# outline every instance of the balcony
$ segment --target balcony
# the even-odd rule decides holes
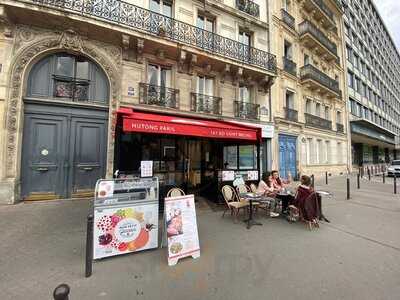
[[[223,57],[222,64],[226,58],[240,63],[260,68],[265,71],[275,75],[277,70],[276,61],[276,56],[267,52],[244,44],[192,25],[151,11],[123,1],[106,0],[17,0],[14,2],[24,4],[30,3],[40,7],[52,8],[56,11],[61,11],[67,14],[74,14],[78,16],[92,18],[110,23],[119,25],[137,32],[150,34],[159,38],[170,40],[182,44],[191,46],[207,53]],[[36,9],[31,9],[32,15],[38,13]],[[143,34],[135,34],[139,38],[143,38]],[[152,46],[159,47],[153,43]]]
[[[339,83],[315,67],[311,65],[304,65],[300,70],[300,78],[302,83],[307,83],[309,86],[309,88],[320,90],[331,95],[332,97],[341,98],[341,92],[339,88]]]
[[[234,101],[235,109],[235,117],[240,118],[247,119],[251,119],[258,120],[260,117],[260,105],[258,104],[251,103],[240,101]]]
[[[324,55],[330,60],[337,61],[338,57],[337,46],[326,37],[327,36],[309,21],[303,21],[299,26],[299,30],[300,38],[301,42],[303,42],[305,46],[311,49],[316,49],[320,55]]]
[[[236,0],[236,7],[241,11],[253,16],[257,18],[259,18],[260,13],[259,6],[258,4],[250,0]]]
[[[291,28],[295,30],[295,18],[288,13],[285,9],[281,9],[281,17],[283,22]]]
[[[331,121],[311,114],[305,113],[305,119],[306,125],[319,128],[322,129],[332,130],[332,123]]]
[[[283,67],[284,71],[285,71],[289,73],[294,76],[297,76],[297,67],[296,63],[289,59],[290,58],[283,57]]]
[[[179,109],[179,90],[160,86],[153,85],[145,83],[139,83],[139,103],[141,104],[154,105],[168,108],[172,108]]]
[[[292,121],[294,122],[298,122],[298,111],[294,110],[295,109],[285,108],[285,116],[286,120]]]
[[[304,9],[309,12],[313,12],[314,16],[314,17],[317,21],[321,22],[324,27],[328,29],[332,29],[336,28],[336,24],[334,18],[334,14],[329,7],[325,4],[324,0],[305,0],[303,6]]]
[[[344,133],[344,125],[339,123],[336,124],[337,132],[341,133]]]
[[[217,115],[221,115],[222,113],[222,99],[221,97],[217,97],[201,94],[195,93],[191,93],[191,111],[200,113],[204,113]]]

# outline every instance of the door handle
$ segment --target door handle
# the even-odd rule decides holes
[[[88,171],[94,170],[93,169],[93,167],[84,167],[83,170]]]
[[[44,167],[40,167],[35,170],[42,172],[47,172],[48,170],[49,169]]]

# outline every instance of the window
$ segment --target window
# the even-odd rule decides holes
[[[323,163],[323,147],[322,140],[318,139],[317,141],[316,154],[316,163],[320,163],[319,164]]]
[[[162,0],[150,0],[150,9],[151,11],[159,13],[168,17],[172,17],[172,1]]]
[[[197,18],[197,27],[212,32],[214,32],[214,18],[203,15],[200,13]]]
[[[150,85],[164,87],[170,87],[171,85],[171,70],[157,65],[149,65],[148,68],[148,82]]]
[[[342,124],[342,118],[341,111],[337,111],[336,116],[336,121],[338,124]]]
[[[329,106],[325,106],[325,108],[324,115],[326,120],[330,120],[330,110]]]
[[[349,72],[348,73],[348,86],[351,88],[355,87],[354,86],[354,78],[353,73]]]
[[[290,0],[282,0],[282,7],[285,11],[289,12],[290,10]]]
[[[290,91],[287,90],[286,92],[285,103],[285,107],[288,109],[292,109],[293,111],[294,107],[294,93]]]
[[[107,78],[103,71],[94,63],[82,56],[76,56],[64,53],[44,57],[42,60],[35,64],[30,73],[28,83],[27,96],[46,98],[57,98],[58,100],[79,101],[102,103],[104,104],[108,102],[109,92],[109,87]]]
[[[331,159],[331,152],[330,141],[325,141],[325,163],[328,164],[330,163]]]
[[[320,103],[316,103],[315,111],[315,115],[319,117],[321,116],[321,105]]]
[[[255,146],[253,145],[240,145],[239,148],[239,169],[252,169],[256,168],[256,161],[257,163],[256,157]]]
[[[312,114],[312,101],[309,99],[307,99],[306,102],[306,113],[311,114]]]
[[[337,145],[337,160],[338,164],[342,164],[344,160],[343,155],[342,143],[340,142],[338,142]]]
[[[251,45],[251,34],[248,32],[243,30],[239,30],[239,42],[245,44],[245,45],[250,47]]]
[[[239,87],[239,101],[248,103],[251,102],[251,88],[249,88],[249,87],[244,85]]]
[[[304,54],[304,65],[309,65],[310,63],[310,59],[308,55],[306,54]]]
[[[199,94],[207,95],[209,96],[213,96],[214,94],[214,80],[211,78],[206,77],[202,76],[198,76],[197,79],[197,83],[196,92]]]
[[[293,48],[291,43],[286,40],[284,40],[284,57],[290,60],[292,60],[292,48]]]
[[[312,164],[315,160],[314,155],[314,151],[313,142],[312,138],[307,138],[307,145],[306,143],[307,151],[307,164]]]

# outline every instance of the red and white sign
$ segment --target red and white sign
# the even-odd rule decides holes
[[[200,257],[200,250],[197,225],[194,199],[194,195],[187,195],[183,196],[165,198],[165,208],[166,230],[168,250],[168,265],[175,265],[180,258],[191,256],[194,258]]]
[[[256,141],[259,137],[259,128],[253,128],[230,124],[226,122],[202,120],[200,120],[162,115],[142,113],[135,113],[123,117],[123,130],[126,132],[140,132],[177,135],[194,136],[215,138],[224,139],[247,140]]]

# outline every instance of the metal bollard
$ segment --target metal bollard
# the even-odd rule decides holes
[[[325,172],[326,185],[328,185],[328,172]]]
[[[370,168],[367,169],[368,176],[369,182],[371,179],[371,173]]]
[[[351,199],[350,198],[350,178],[347,178],[347,200]]]
[[[357,189],[360,189],[360,173],[358,173],[357,176]]]
[[[313,183],[315,183],[314,178],[314,174],[312,174],[311,177],[311,184],[314,189],[315,184]]]
[[[87,218],[87,230],[86,251],[85,271],[85,275],[86,278],[91,276],[92,274],[93,253],[93,229],[94,219],[93,214],[89,214]]]
[[[396,180],[397,182],[396,175],[394,172],[394,179],[393,177],[394,187],[394,194],[397,194],[397,184]]]
[[[385,183],[385,173],[383,171],[382,175],[383,183]]]
[[[69,298],[70,287],[66,284],[59,284],[55,289],[53,293],[53,298],[56,300],[68,300]]]

